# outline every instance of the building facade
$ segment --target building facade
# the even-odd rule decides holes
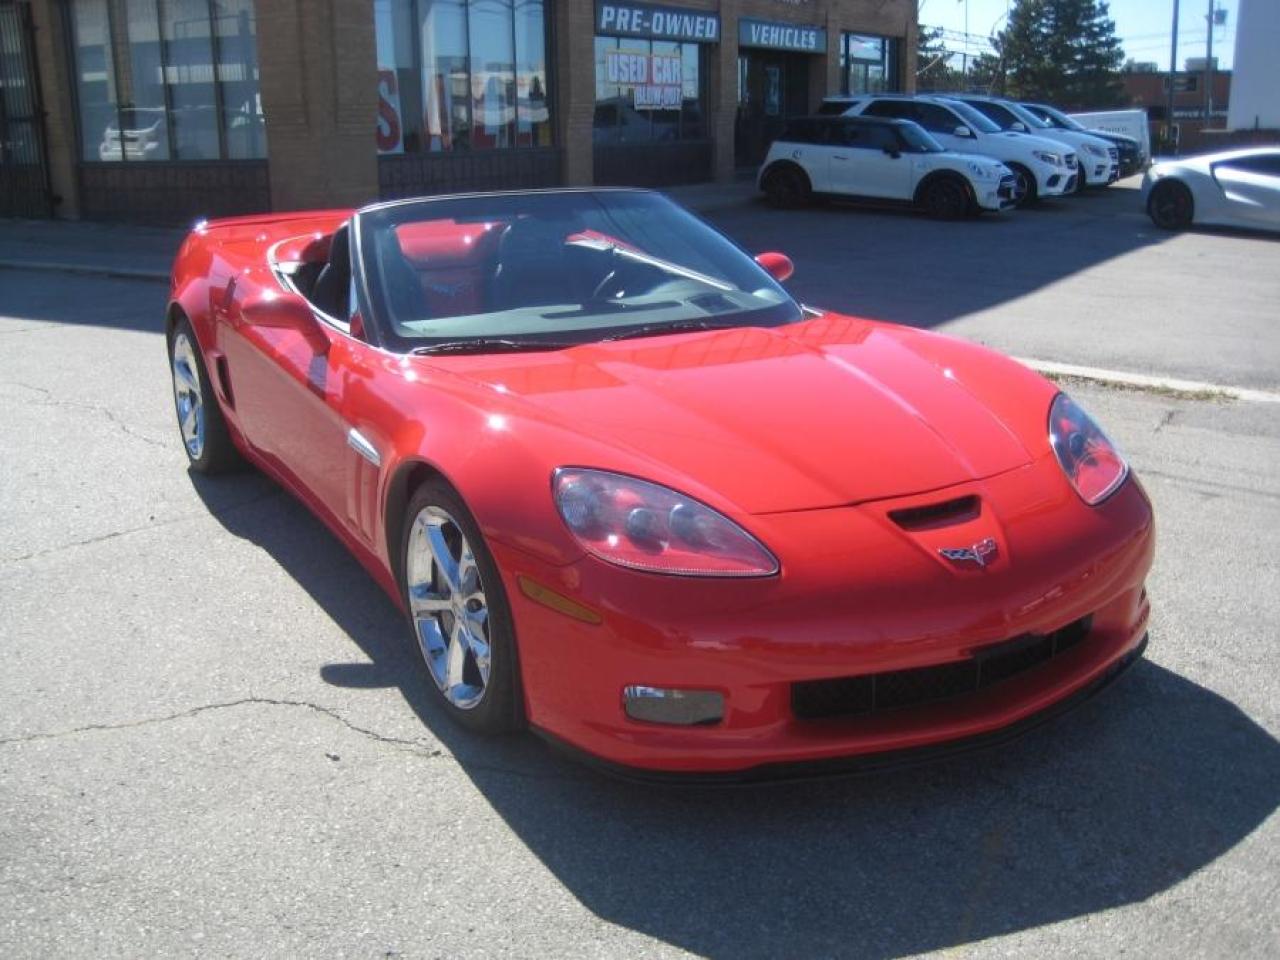
[[[828,93],[914,89],[916,26],[915,0],[667,0],[663,4],[605,0],[0,0],[0,147],[0,214],[167,222],[276,209],[357,205],[381,198],[472,190],[599,184],[670,185],[731,178],[758,163],[788,117],[810,113]]]
[[[1280,131],[1280,60],[1276,58],[1275,45],[1280,36],[1280,4],[1266,0],[1240,0],[1237,16],[1237,26],[1234,57],[1236,76],[1236,95],[1229,112],[1228,127],[1234,131],[1263,130]]]

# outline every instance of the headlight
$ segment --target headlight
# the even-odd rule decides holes
[[[1107,157],[1109,152],[1105,149],[1092,144],[1086,143],[1083,148],[1091,155],[1099,157]]]
[[[1052,403],[1049,420],[1049,440],[1060,465],[1079,496],[1089,505],[1097,505],[1117,490],[1128,476],[1128,465],[1098,425],[1073,401],[1065,394],[1059,393]]]
[[[594,556],[612,564],[648,572],[688,576],[725,577],[767,577],[778,572],[779,562],[761,543],[734,522],[696,500],[657,484],[610,472],[581,468],[560,468],[553,476],[553,496],[561,517],[579,544]]]
[[[970,160],[967,164],[968,169],[976,178],[983,179],[991,179],[998,178],[1000,174],[998,169],[987,167],[979,163]]]
[[[1038,159],[1047,164],[1054,166],[1062,165],[1062,157],[1058,154],[1046,151],[1033,151],[1033,155]]]

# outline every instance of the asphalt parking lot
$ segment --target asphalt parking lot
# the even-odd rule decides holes
[[[615,782],[560,758],[530,736],[482,740],[455,729],[427,696],[393,606],[317,519],[256,473],[214,481],[188,476],[173,417],[161,325],[165,289],[158,283],[0,269],[0,705],[0,956],[534,956],[893,957],[934,952],[968,956],[1275,956],[1280,950],[1280,672],[1280,404],[1082,382],[1068,385],[1125,450],[1156,505],[1160,542],[1149,589],[1154,609],[1147,657],[1105,694],[1004,749],[876,777],[724,790],[655,788]],[[1280,389],[1280,241],[1233,233],[1159,234],[1136,209],[1136,193],[1126,186],[1010,216],[943,225],[911,215],[834,207],[782,213],[754,203],[723,206],[707,216],[752,250],[783,249],[797,261],[793,289],[808,302],[981,340],[1017,356],[1273,391]]]

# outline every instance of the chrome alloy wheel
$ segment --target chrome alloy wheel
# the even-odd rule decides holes
[[[489,682],[491,662],[487,601],[475,555],[459,524],[448,512],[436,506],[425,506],[416,516],[410,533],[406,558],[407,592],[416,634],[425,661],[437,685],[449,702],[463,711],[475,708],[483,699]]]
[[[190,340],[185,332],[179,332],[174,338],[172,350],[172,369],[175,403],[181,434],[189,456],[194,460],[199,460],[204,450],[205,436],[205,417],[196,355]]]

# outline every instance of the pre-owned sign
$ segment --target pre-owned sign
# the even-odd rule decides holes
[[[747,47],[761,47],[817,54],[825,53],[827,43],[825,27],[741,18],[739,22],[739,45]]]
[[[712,43],[718,42],[720,35],[719,14],[688,9],[635,3],[597,2],[596,31],[601,34]]]

